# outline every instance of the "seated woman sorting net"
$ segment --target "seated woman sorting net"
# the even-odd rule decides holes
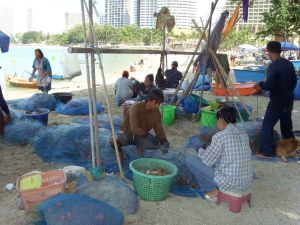
[[[237,193],[243,192],[249,189],[252,182],[253,176],[251,158],[251,152],[248,134],[244,130],[239,128],[235,125],[237,121],[237,112],[235,108],[229,106],[225,106],[217,112],[217,125],[220,131],[213,136],[211,144],[205,149],[200,148],[197,156],[186,156],[186,164],[196,179],[198,184],[205,195],[206,199],[212,200],[216,200],[217,195],[219,190]]]

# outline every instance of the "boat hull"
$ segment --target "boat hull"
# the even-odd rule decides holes
[[[249,96],[258,93],[258,90],[254,88],[254,86],[255,82],[248,82],[246,83],[235,83],[234,85],[236,89],[240,96]],[[236,94],[233,88],[228,89],[224,90],[223,89],[221,85],[220,85],[217,90],[215,83],[213,83],[212,86],[212,91],[214,95],[219,96],[226,96],[224,95],[230,96],[230,94],[231,92],[233,96],[236,96]]]

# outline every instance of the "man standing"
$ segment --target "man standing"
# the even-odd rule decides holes
[[[166,81],[166,87],[169,88],[177,88],[177,87],[179,84],[179,82],[182,78],[182,74],[181,72],[177,70],[178,66],[178,62],[177,61],[173,61],[172,64],[172,68],[168,70],[165,71]]]
[[[161,121],[161,115],[158,109],[159,105],[164,101],[164,97],[162,91],[159,89],[153,89],[149,94],[145,102],[138,102],[132,105],[126,113],[122,127],[122,132],[118,136],[117,141],[119,149],[126,146],[131,145],[136,145],[137,153],[142,156],[144,149],[153,150],[160,149],[164,154],[168,150],[169,144],[166,137]],[[153,129],[155,130],[156,137],[153,136],[148,132]],[[111,141],[111,146],[114,148],[112,140]]]
[[[9,109],[7,104],[3,96],[1,86],[0,87],[0,136],[3,136],[4,132],[4,125],[9,122],[11,121],[11,117]],[[7,115],[5,116],[4,117],[4,112]]]
[[[281,43],[274,41],[272,41],[267,44],[267,51],[271,60],[272,61],[267,70],[267,76],[266,80],[255,84],[255,88],[270,92],[270,101],[267,107],[262,127],[262,140],[260,148],[260,153],[265,156],[274,156],[274,151],[275,147],[274,145],[273,130],[276,123],[280,120],[281,134],[283,139],[295,138],[293,132],[292,117],[291,119],[292,114],[294,97],[293,91],[296,86],[297,80],[295,70],[293,65],[289,60],[285,59],[280,56],[281,52]]]

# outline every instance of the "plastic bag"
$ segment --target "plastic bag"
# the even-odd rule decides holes
[[[82,74],[81,70],[80,65],[77,54],[71,53],[73,54],[67,53],[61,59],[61,64],[63,71],[63,75],[64,79],[71,79]]]

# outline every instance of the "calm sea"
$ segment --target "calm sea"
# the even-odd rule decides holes
[[[11,46],[8,53],[0,53],[0,65],[2,68],[0,71],[0,83],[4,91],[6,96],[10,96],[7,98],[15,98],[21,96],[23,92],[27,94],[36,91],[34,90],[19,88],[15,88],[5,85],[5,74],[15,75],[19,78],[24,79],[28,79],[32,70],[32,66],[34,58],[34,49],[39,48],[43,51],[45,57],[49,59],[52,69],[53,74],[62,74],[62,70],[61,61],[63,57],[67,54],[67,47],[55,47],[49,46],[45,47],[25,46]],[[123,70],[129,70],[130,66],[135,64],[137,62],[142,58],[145,60],[145,56],[140,55],[108,54],[102,55],[104,68],[104,72],[108,75],[108,83],[114,82],[115,78],[113,80],[112,77],[116,77],[120,76]],[[82,72],[82,76],[75,78],[77,84],[83,83],[80,85],[85,85],[85,63],[83,54],[78,54],[78,59],[79,59]],[[74,85],[68,81],[55,81],[55,87],[68,86]],[[96,74],[99,78],[100,72],[98,63],[96,64]]]

